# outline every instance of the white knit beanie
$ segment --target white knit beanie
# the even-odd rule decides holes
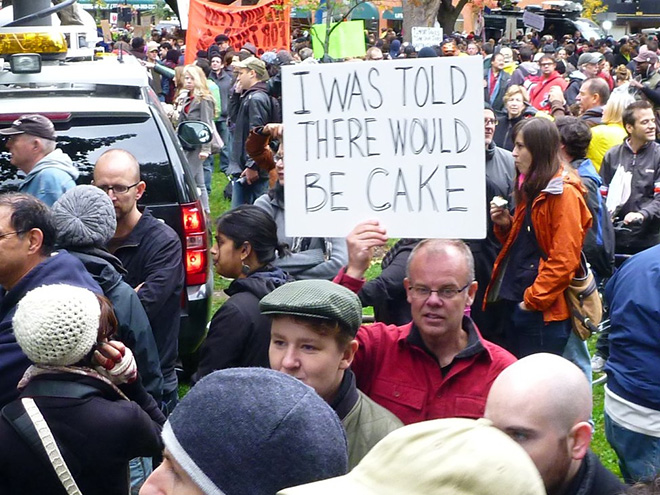
[[[89,353],[97,339],[100,316],[100,305],[94,293],[87,289],[63,284],[37,287],[29,292],[19,301],[13,320],[13,327],[16,340],[27,357],[35,364],[54,365],[71,365],[78,362]]]

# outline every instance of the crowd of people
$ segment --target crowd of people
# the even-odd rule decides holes
[[[295,36],[295,51],[266,51],[246,42],[238,51],[222,33],[187,66],[178,45],[133,39],[125,51],[143,60],[152,88],[174,122],[205,121],[219,137],[219,150],[208,144],[183,149],[205,210],[210,214],[209,195],[228,193],[232,207],[212,224],[214,271],[231,281],[225,302],[212,317],[190,391],[179,402],[176,360],[184,274],[180,237],[137,204],[148,186],[136,158],[122,149],[111,149],[97,159],[90,186],[76,186],[77,170],[56,146],[54,125],[41,115],[24,115],[3,130],[12,164],[27,175],[18,192],[0,195],[0,445],[0,480],[0,493],[164,494],[261,495],[317,493],[384,494],[622,495],[636,482],[635,493],[651,493],[660,473],[660,379],[654,365],[660,357],[659,303],[660,159],[655,110],[660,101],[657,40],[641,37],[598,40],[524,36],[510,43],[477,40],[474,36],[447,36],[441,45],[416,50],[391,31],[368,37],[365,60],[459,56],[482,57],[484,69],[484,148],[486,168],[487,236],[481,240],[399,239],[388,249],[387,227],[375,220],[358,223],[346,238],[286,237],[284,221],[284,126],[281,122],[281,65],[317,63],[304,36]],[[581,266],[584,254],[604,292],[612,328],[599,338],[598,354],[591,358],[585,341],[575,330],[565,292]],[[604,409],[606,437],[617,454],[624,484],[592,452],[592,365],[607,372]],[[216,163],[230,179],[230,190],[212,192],[210,178]],[[376,249],[387,249],[379,276],[366,280]],[[374,307],[375,323],[363,323],[364,306]]]

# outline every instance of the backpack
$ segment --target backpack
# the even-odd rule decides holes
[[[591,160],[585,160],[578,166],[577,171],[582,181],[591,180],[596,183],[596,191],[594,195],[597,199],[597,208],[593,219],[593,223],[585,241],[583,248],[584,253],[593,270],[600,279],[610,277],[613,272],[615,253],[615,238],[614,227],[608,211],[605,202],[599,192],[602,181],[596,172]]]

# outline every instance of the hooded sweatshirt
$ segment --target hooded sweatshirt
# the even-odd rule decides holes
[[[198,370],[193,377],[194,382],[216,370],[237,367],[269,367],[268,349],[270,344],[270,318],[260,313],[259,300],[278,287],[292,280],[282,269],[268,265],[248,276],[234,280],[225,291],[229,298],[215,314],[212,319],[207,337],[201,348],[201,358]]]
[[[64,153],[61,149],[56,149],[37,162],[33,169],[28,173],[24,181],[19,187],[19,191],[24,193],[31,194],[50,206],[63,194],[76,185],[75,181],[79,176],[79,172],[72,162],[69,156]]]

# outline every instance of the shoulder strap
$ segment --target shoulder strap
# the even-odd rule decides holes
[[[77,382],[70,381],[48,380],[33,380],[26,387],[22,395],[30,397],[55,397],[64,398],[83,399],[98,395],[100,395],[100,391],[96,388],[92,386]]]
[[[20,403],[26,414],[20,416],[26,419],[21,420],[19,430],[14,422],[12,424],[22,437],[27,439],[31,447],[38,450],[40,459],[45,454],[47,462],[51,465],[68,495],[82,495],[63,457],[48,425],[36,404],[32,398],[27,397],[21,399]],[[18,401],[14,403],[18,405]],[[36,433],[36,441],[34,437]]]
[[[20,401],[15,401],[2,408],[2,415],[5,419],[22,439],[28,444],[33,451],[46,465],[50,465],[50,461],[37,432],[25,409]]]

